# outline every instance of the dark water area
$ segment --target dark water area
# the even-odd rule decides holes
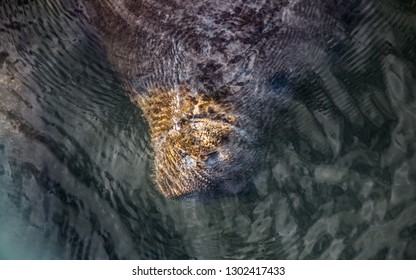
[[[416,1],[368,1],[357,8],[344,40],[337,48],[336,55],[310,54],[319,58],[304,83],[293,85],[299,94],[293,97],[281,120],[285,125],[277,124],[262,147],[265,152],[253,181],[253,189],[245,194],[203,202],[195,200],[176,201],[168,199],[159,192],[152,179],[153,167],[148,125],[139,109],[131,103],[106,57],[106,53],[83,11],[69,1],[25,1],[1,0],[0,9],[0,259],[416,259]]]

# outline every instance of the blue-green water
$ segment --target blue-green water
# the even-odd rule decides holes
[[[81,12],[68,7],[65,1],[1,1],[0,10],[0,259],[254,259],[366,259],[371,258],[416,259],[416,43],[416,1],[381,1],[360,13],[375,15],[352,26],[346,46],[340,49],[339,59],[316,63],[315,76],[308,77],[298,90],[313,97],[292,100],[285,116],[290,126],[270,132],[269,141],[262,147],[266,152],[253,179],[255,189],[244,195],[220,198],[209,202],[192,201],[170,201],[158,192],[152,180],[152,162],[148,128],[139,110],[131,103],[105,57],[105,53]]]

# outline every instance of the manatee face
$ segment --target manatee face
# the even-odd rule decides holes
[[[210,193],[237,193],[242,190],[254,167],[259,154],[256,148],[265,130],[274,125],[272,116],[281,109],[293,93],[286,85],[294,82],[315,67],[316,62],[322,59],[330,41],[333,46],[343,38],[342,19],[350,4],[356,0],[334,1],[193,1],[143,1],[121,0],[104,1],[93,0],[84,2],[90,22],[102,38],[110,61],[114,66],[131,98],[142,111],[150,126],[152,146],[154,151],[154,173],[155,181],[162,193],[171,198],[194,196]]]
[[[242,128],[232,104],[224,102],[220,103],[205,95],[193,92],[184,86],[174,90],[153,89],[144,94],[135,94],[133,100],[142,109],[151,129],[151,139],[154,152],[155,180],[161,191],[170,198],[183,198],[195,196],[208,195],[213,192],[217,193],[234,194],[244,189],[244,172],[250,171],[250,164],[254,162],[252,137]]]

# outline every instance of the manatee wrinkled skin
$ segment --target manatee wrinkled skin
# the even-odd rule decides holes
[[[163,194],[171,198],[189,197],[215,193],[235,194],[243,190],[261,156],[259,145],[265,140],[264,131],[278,123],[282,112],[293,94],[291,86],[311,71],[347,37],[346,22],[351,11],[359,5],[358,1],[345,0],[237,1],[179,1],[92,0],[79,2],[85,10],[89,21],[102,39],[109,60],[120,77],[133,102],[140,107],[150,126],[155,165],[155,180]]]

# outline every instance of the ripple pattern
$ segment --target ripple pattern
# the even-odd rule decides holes
[[[333,33],[345,35],[340,42],[317,45],[310,49],[302,62],[302,78],[294,84],[280,75],[271,82],[289,87],[294,94],[287,101],[287,108],[281,111],[262,148],[266,151],[251,192],[237,197],[222,198],[206,203],[191,200],[178,202],[166,199],[157,191],[152,180],[152,153],[149,142],[149,129],[141,113],[130,101],[118,75],[113,71],[98,33],[91,25],[83,6],[74,0],[50,0],[28,1],[2,0],[0,6],[0,225],[0,259],[416,259],[416,253],[416,68],[416,2],[411,0],[361,0],[345,26],[335,26]],[[292,1],[298,15],[316,19],[308,1]],[[155,73],[165,68],[180,69],[185,64],[179,56],[174,65],[163,62],[154,68]],[[188,33],[172,45],[172,52],[190,42],[192,34]],[[242,23],[238,17],[231,16],[221,19],[235,27]],[[263,11],[268,22],[277,21],[282,14]],[[270,53],[278,55],[287,50],[289,43],[284,49],[270,49]],[[309,33],[302,29],[293,36]],[[298,19],[301,28],[304,17]]]

